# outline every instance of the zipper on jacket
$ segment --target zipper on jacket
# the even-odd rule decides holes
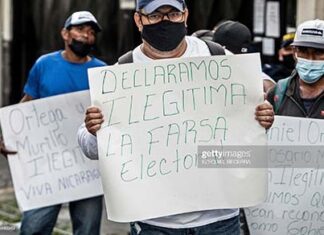
[[[324,96],[323,92],[315,101],[311,108],[310,113],[309,111],[310,117],[313,112],[316,106],[319,102]]]
[[[308,115],[298,102],[291,96],[288,97],[297,105],[297,106],[302,112],[306,118],[310,117]]]

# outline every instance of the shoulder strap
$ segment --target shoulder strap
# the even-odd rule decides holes
[[[133,51],[131,51],[133,50],[129,51],[123,55],[118,58],[118,64],[122,64],[133,63]]]
[[[283,79],[279,80],[275,88],[274,93],[273,102],[274,100],[274,110],[276,114],[277,114],[285,96],[286,91],[291,77],[290,77]]]
[[[218,43],[211,41],[207,40],[203,41],[206,43],[210,51],[211,55],[225,55],[225,51],[222,46],[221,47]],[[118,64],[134,63],[133,62],[133,51],[128,51],[128,52],[121,56],[118,60]]]
[[[225,51],[223,47],[219,44],[215,42],[208,40],[204,40],[204,41],[207,45],[210,51],[211,55],[225,55]]]

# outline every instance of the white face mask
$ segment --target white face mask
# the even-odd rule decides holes
[[[297,60],[296,69],[299,75],[300,79],[304,81],[305,83],[312,84],[318,81],[323,77],[324,73],[324,60],[312,60],[301,58],[296,56]]]

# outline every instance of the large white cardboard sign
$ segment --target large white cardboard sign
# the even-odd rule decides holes
[[[194,211],[221,208],[232,208],[253,205],[263,201],[266,190],[266,171],[262,169],[229,169],[197,168],[199,160],[197,152],[198,146],[235,145],[264,145],[266,141],[265,131],[254,118],[255,107],[263,101],[263,96],[259,54],[252,54],[241,56],[221,56],[163,60],[147,63],[116,65],[88,70],[92,104],[101,107],[105,121],[97,134],[100,166],[109,219],[122,222],[134,221]]]
[[[15,156],[8,156],[8,158],[16,196],[19,205],[23,211],[37,208],[91,197],[103,194],[101,180],[97,162],[87,159],[83,154],[77,142],[77,131],[84,119],[85,108],[90,104],[89,90],[74,93],[47,98],[5,107],[0,109],[0,117],[2,130],[6,146],[9,148],[18,152]]]
[[[245,209],[250,232],[251,235],[273,235],[281,234],[288,235],[307,234],[311,235],[324,234],[324,159],[324,120],[276,116],[274,125],[268,132],[269,156],[269,187],[268,194],[263,204],[250,208]]]

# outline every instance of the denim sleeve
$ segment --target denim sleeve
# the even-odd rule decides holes
[[[88,131],[86,128],[84,123],[79,127],[78,131],[77,136],[78,134],[78,143],[86,157],[90,158],[88,159],[96,160],[98,159],[98,155],[97,140],[96,136],[95,136],[88,132]]]

